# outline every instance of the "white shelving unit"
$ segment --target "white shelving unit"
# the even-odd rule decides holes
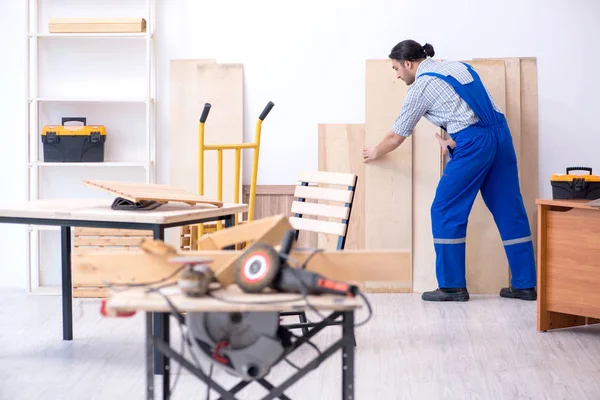
[[[146,22],[146,33],[48,33],[48,21],[50,17],[114,17],[115,7],[103,9],[103,1],[28,0],[27,26],[28,104],[28,196],[30,200],[53,197],[104,197],[102,192],[88,188],[81,184],[82,179],[134,180],[149,183],[156,183],[156,59],[154,37],[156,26],[156,0],[138,0],[137,8],[132,12],[132,2],[125,2],[120,17],[144,18]],[[105,163],[84,162],[66,163],[44,162],[41,134],[43,125],[56,125],[61,123],[60,117],[87,117],[89,125],[106,125]],[[40,272],[41,262],[50,265],[55,278],[60,276],[59,228],[29,225],[28,230],[28,288],[30,293],[59,294],[60,279],[54,284],[48,284]],[[51,6],[63,7],[59,12]],[[111,11],[111,15],[102,14]]]

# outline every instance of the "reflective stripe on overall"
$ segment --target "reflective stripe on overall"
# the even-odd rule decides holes
[[[529,224],[519,186],[517,161],[511,135],[504,115],[495,110],[478,75],[471,66],[465,63],[474,80],[464,85],[452,77],[434,73],[423,73],[443,80],[452,86],[456,92],[471,108],[480,121],[475,124],[449,136],[456,142],[456,146],[440,180],[431,209],[432,229],[436,254],[436,273],[439,288],[455,288],[466,287],[465,264],[467,220],[479,190],[486,205],[492,214],[502,239],[512,274],[511,285],[515,288],[530,288],[536,286],[535,260]],[[475,268],[485,270],[486,265],[476,265]]]

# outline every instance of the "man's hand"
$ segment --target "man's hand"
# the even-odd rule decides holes
[[[435,133],[436,138],[438,141],[442,149],[442,153],[445,157],[448,151],[448,146],[453,149],[455,148],[456,144],[451,138],[447,139],[443,139],[439,134],[440,133]]]
[[[391,131],[384,136],[381,142],[377,146],[371,147],[367,147],[363,149],[363,160],[365,163],[379,158],[394,150],[403,143],[406,137],[398,135]]]
[[[370,161],[372,161],[378,158],[379,156],[377,149],[377,147],[373,146],[372,147],[368,147],[363,149],[363,161],[366,163]]]

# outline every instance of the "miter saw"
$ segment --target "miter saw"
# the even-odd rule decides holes
[[[268,374],[272,366],[281,360],[292,345],[293,335],[285,328],[280,325],[280,312],[254,312],[189,312],[186,316],[186,323],[191,337],[192,351],[197,352],[214,363],[245,380],[260,379]],[[235,279],[238,286],[245,292],[256,293],[268,288],[280,292],[293,292],[305,295],[325,293],[353,296],[359,291],[356,286],[328,279],[316,273],[303,269],[290,267],[287,260],[294,238],[293,230],[284,235],[279,253],[272,247],[263,243],[257,243],[244,252],[236,262]]]

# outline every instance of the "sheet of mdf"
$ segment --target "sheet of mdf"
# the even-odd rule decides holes
[[[412,137],[408,137],[400,147],[377,160],[366,163],[364,183],[365,191],[365,245],[367,249],[390,249],[412,252],[412,246]],[[402,80],[397,79],[390,60],[366,60],[366,81],[365,96],[366,100],[365,119],[365,142],[367,146],[376,146],[391,129],[395,120],[400,113],[408,88]]]
[[[413,179],[412,183],[413,199],[413,246],[412,250],[413,286],[413,292],[422,292],[428,290],[433,290],[438,287],[436,276],[436,256],[433,241],[430,209],[442,172],[442,151],[435,136],[436,132],[441,135],[443,131],[422,117],[415,127],[412,134],[413,140]]]
[[[322,171],[333,172],[352,173],[357,175],[357,183],[354,194],[344,249],[356,250],[365,248],[365,186],[364,173],[365,165],[361,154],[365,144],[365,124],[346,124],[340,123],[338,124],[318,124],[318,169]],[[336,250],[338,242],[338,236],[318,233],[318,247],[329,250]],[[339,220],[330,219],[339,223]]]
[[[496,293],[509,283],[509,271],[507,259],[499,232],[492,215],[479,193],[475,201],[468,221],[466,253],[466,273],[467,285],[470,292],[476,294],[489,294]],[[468,62],[477,72],[492,97],[503,113],[506,113],[506,69],[504,60],[472,60]]]
[[[198,193],[199,143],[199,119],[205,103],[211,103],[211,108],[204,127],[204,144],[227,144],[243,142],[243,64],[226,64],[216,63],[212,60],[171,60],[170,77],[170,184]],[[224,150],[223,155],[223,179],[222,187],[223,201],[232,202],[234,195],[235,150]],[[217,151],[206,151],[204,158],[204,196],[217,198]],[[242,183],[240,178],[239,190],[240,200],[242,195]],[[239,175],[243,176],[243,161]]]
[[[529,220],[534,247],[537,248],[537,206],[535,202],[539,196],[538,155],[538,123],[537,100],[537,65],[536,58],[499,58],[505,61],[506,73],[507,111],[506,115],[513,139],[518,161],[521,192]]]
[[[537,71],[537,62],[536,58],[521,58],[520,65],[521,71],[520,75],[521,83],[521,155],[519,162],[519,166],[521,178],[521,189],[532,232],[534,247],[537,251],[537,227],[538,209],[535,202],[539,195],[538,121],[538,94]]]

